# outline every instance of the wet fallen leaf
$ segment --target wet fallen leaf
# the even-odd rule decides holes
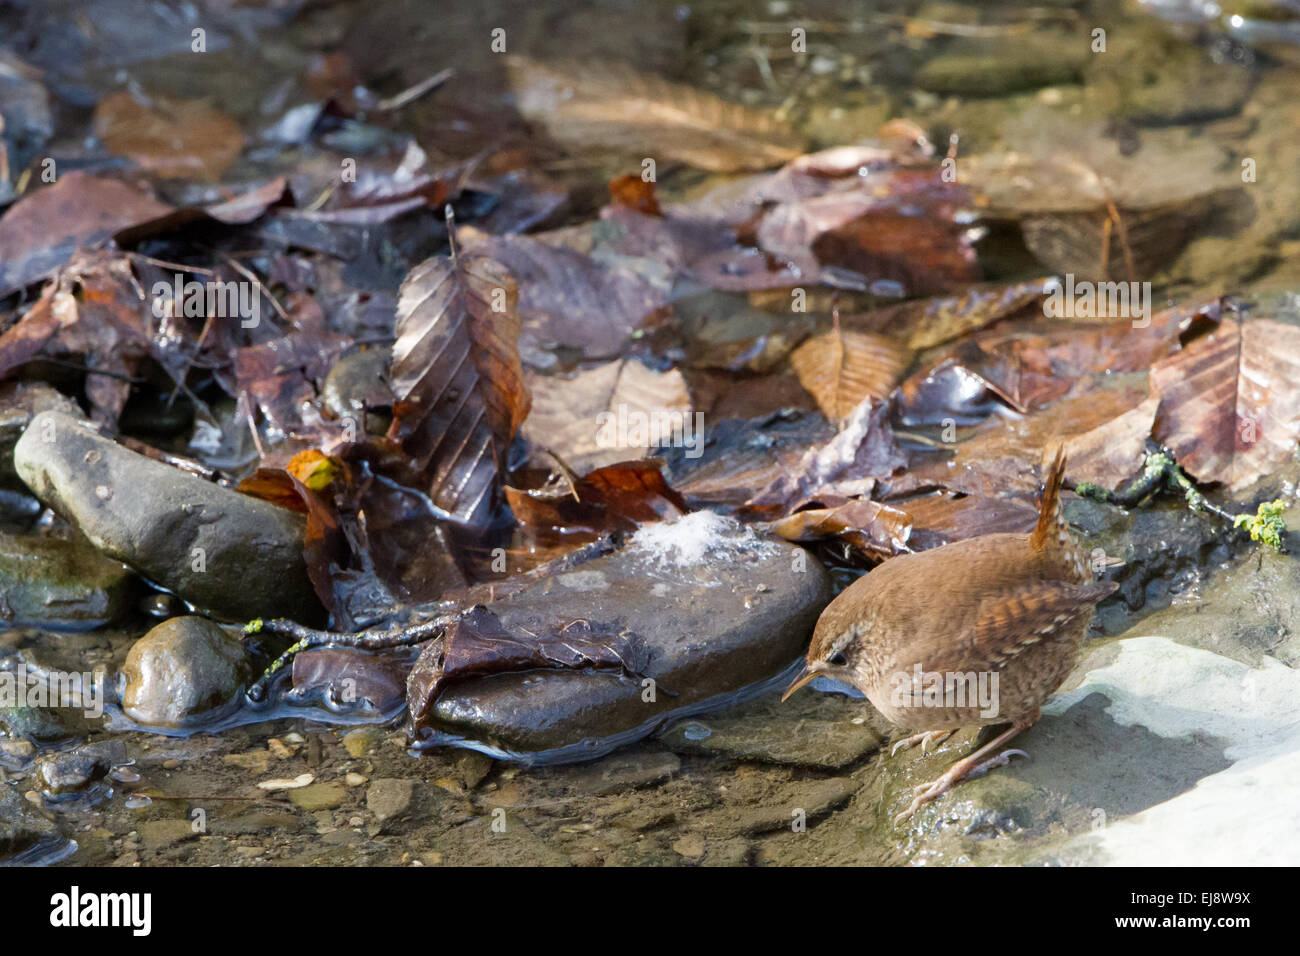
[[[614,531],[630,531],[647,522],[663,520],[687,513],[689,509],[682,497],[668,485],[662,474],[660,461],[655,458],[615,463],[595,470],[580,478],[550,473],[545,484],[534,488],[506,487],[507,499],[519,523],[545,544],[554,545],[563,540],[574,546],[593,540],[598,535]]]
[[[1152,392],[1159,398],[1154,437],[1173,451],[1180,465],[1199,482],[1224,482],[1233,492],[1245,488],[1292,457],[1300,434],[1300,329],[1267,318],[1241,322],[1225,319],[1217,331],[1191,344],[1187,349],[1156,364],[1151,371]]]
[[[623,265],[602,263],[571,249],[550,245],[530,236],[490,236],[465,228],[461,233],[466,249],[500,262],[519,285],[518,313],[521,321],[520,350],[530,357],[557,347],[579,348],[590,358],[605,358],[621,354],[630,336],[669,301],[668,289],[655,286]]]
[[[746,513],[754,517],[770,516],[771,511],[787,514],[806,504],[826,497],[839,499],[870,496],[880,479],[888,477],[907,464],[906,457],[898,447],[889,424],[890,408],[889,403],[867,398],[845,418],[838,432],[827,443],[807,449],[796,462],[783,465],[780,475],[745,504]]]
[[[616,206],[624,206],[646,215],[659,216],[663,214],[656,197],[653,180],[647,181],[640,175],[628,174],[613,179],[610,184],[611,203]]]
[[[644,644],[637,635],[611,625],[581,621],[557,622],[542,633],[509,631],[489,608],[479,605],[456,621],[443,636],[426,645],[408,679],[408,706],[413,723],[420,724],[447,685],[470,676],[538,668],[583,668],[618,669],[629,675],[639,675],[649,661]]]
[[[466,249],[453,258],[435,257],[414,268],[403,282],[397,313],[397,339],[394,345],[390,381],[397,400],[390,435],[411,458],[413,468],[426,476],[428,497],[442,510],[470,526],[481,527],[489,523],[506,462],[506,451],[531,405],[516,346],[520,328],[515,281],[496,261]]]
[[[85,388],[94,420],[114,428],[130,393],[131,381],[141,362],[152,351],[150,304],[126,257],[104,253],[77,253],[19,322],[0,335],[0,377],[39,357],[77,357],[87,369]]]
[[[574,151],[615,150],[639,157],[657,156],[718,172],[764,169],[792,159],[799,154],[796,137],[789,128],[767,115],[721,99],[703,91],[612,63],[549,64],[513,55],[506,61],[518,109],[530,120],[543,126],[550,135]]]
[[[236,122],[202,101],[156,96],[147,99],[122,90],[105,96],[95,108],[94,131],[111,153],[129,158],[142,169],[161,177],[217,181],[243,150],[244,135]]]

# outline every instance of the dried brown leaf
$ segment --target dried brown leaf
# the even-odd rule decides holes
[[[691,400],[682,372],[672,369],[658,373],[635,360],[615,360],[565,378],[529,373],[526,377],[533,399],[532,411],[523,428],[524,436],[534,445],[554,452],[579,473],[646,454],[655,438],[665,441],[684,438],[680,424],[690,424]],[[536,452],[532,457],[537,465],[546,464]],[[646,425],[654,423],[656,435],[651,435]]]
[[[1223,482],[1234,492],[1246,487],[1291,459],[1300,433],[1300,328],[1263,318],[1241,323],[1225,319],[1216,332],[1191,344],[1187,349],[1156,364],[1151,371],[1152,392],[1160,399],[1155,426],[1155,438],[1173,451],[1182,467],[1197,480]]]
[[[390,433],[426,480],[428,496],[439,508],[469,525],[482,526],[489,520],[502,479],[508,446],[528,413],[530,400],[517,349],[520,325],[515,282],[499,262],[467,250],[454,258],[434,257],[409,272],[400,289],[390,381],[397,399]]]
[[[910,354],[890,339],[868,333],[845,331],[837,328],[809,339],[791,354],[790,362],[804,387],[812,394],[827,417],[837,420],[844,418],[867,397],[882,401],[893,390],[910,360]]]

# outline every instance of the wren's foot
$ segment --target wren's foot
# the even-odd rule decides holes
[[[955,729],[924,732],[912,735],[897,742],[891,747],[891,757],[902,749],[908,749],[920,743],[923,753],[927,752],[932,741],[940,744],[954,733]]]
[[[909,807],[894,818],[895,825],[899,825],[911,817],[922,806],[948,791],[965,779],[979,776],[996,767],[1006,765],[1012,755],[1028,756],[1023,750],[1010,750],[989,759],[982,759],[1008,742],[1031,725],[1030,723],[1016,724],[974,753],[956,763],[940,777],[929,783],[917,787],[918,792]]]

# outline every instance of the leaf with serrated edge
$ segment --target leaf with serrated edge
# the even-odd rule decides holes
[[[801,383],[813,396],[827,417],[838,420],[845,417],[868,396],[878,400],[885,398],[898,382],[910,359],[908,352],[885,337],[867,333],[833,330],[808,340],[790,356],[790,361]]]
[[[398,400],[390,433],[429,481],[426,491],[436,506],[477,527],[489,520],[509,444],[531,408],[517,348],[520,324],[516,308],[517,294],[514,282],[501,265],[488,258],[465,252],[453,260],[438,256],[416,266],[404,280],[399,296],[391,373],[392,387]]]

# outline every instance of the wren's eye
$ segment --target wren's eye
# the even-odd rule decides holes
[[[847,662],[845,656],[842,652],[834,655],[828,658],[828,663],[834,666],[840,667],[845,666]]]

